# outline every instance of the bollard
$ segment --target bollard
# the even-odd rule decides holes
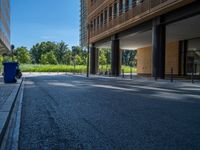
[[[171,68],[171,82],[175,81],[174,80],[173,77],[174,79],[173,74],[173,68]]]
[[[194,82],[194,69],[192,69],[192,73],[191,78],[193,84]]]
[[[124,71],[124,69],[122,69],[122,78],[125,78]]]
[[[73,74],[75,75],[76,74],[76,70],[74,68]]]
[[[157,75],[156,73],[154,80],[155,79],[156,82],[157,80]]]
[[[195,76],[196,78],[197,72],[197,64],[194,65],[194,70]]]
[[[194,68],[195,66],[194,70],[195,76],[197,72],[197,64],[195,64]]]
[[[133,79],[133,71],[131,67],[130,70],[130,79]]]

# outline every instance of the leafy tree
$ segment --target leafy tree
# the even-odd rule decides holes
[[[88,55],[86,50],[83,50],[82,53],[81,57],[82,61],[82,65],[86,65],[87,63],[87,57]]]
[[[100,53],[103,52],[103,53],[106,58],[106,62],[107,64],[111,64],[111,50],[107,48],[102,48],[101,50],[100,48]]]
[[[73,55],[77,55],[81,56],[81,55],[83,51],[81,47],[77,46],[73,46],[72,49]]]
[[[39,46],[39,49],[42,53],[43,54],[47,53],[51,51],[56,52],[58,48],[57,44],[54,42],[49,41],[45,42],[41,42]]]
[[[32,64],[33,63],[39,64],[41,61],[40,62],[42,55],[43,55],[51,51],[53,51],[56,58],[59,64],[66,64],[66,56],[71,53],[69,53],[69,49],[67,44],[64,43],[66,42],[60,41],[62,42],[58,43],[47,41],[48,42],[44,42],[38,43],[32,47],[30,51],[32,60]],[[67,60],[69,64],[69,59],[70,59],[72,58],[67,58]],[[78,48],[77,52],[79,53],[80,50]],[[44,61],[44,56],[43,59]]]
[[[64,56],[64,64],[71,65],[72,63],[72,52],[73,51],[67,50],[66,54]]]
[[[130,66],[134,66],[136,61],[135,59],[137,52],[138,51],[134,51],[127,50],[123,51],[122,56],[122,61],[123,65]]]
[[[40,49],[39,50],[39,45],[41,44],[38,43],[32,47],[30,51],[32,62],[34,64],[39,64],[41,57],[42,53]]]
[[[48,64],[48,62],[46,54],[43,54],[41,57],[40,63],[44,65],[44,64]]]
[[[47,53],[42,55],[41,57],[41,61],[39,61],[43,64],[58,64],[56,57],[53,51],[49,51],[51,52],[47,52]]]
[[[32,62],[31,61],[29,52],[26,47],[20,47],[16,49],[14,53],[15,53],[16,58],[18,62],[24,64]]]
[[[58,43],[57,45],[56,56],[59,64],[65,64],[65,57],[67,56],[65,56],[68,51],[68,46],[69,45],[65,44],[65,42],[61,41],[63,42]]]
[[[72,49],[72,53],[75,58],[76,55],[80,56],[82,61],[81,60],[81,65],[86,65],[87,63],[87,55],[88,57],[87,51],[78,46],[73,46]]]
[[[107,62],[106,57],[105,51],[100,51],[99,60],[99,64],[102,65],[106,65]]]
[[[51,51],[56,52],[58,49],[58,47],[56,43],[54,42],[46,41],[48,42],[44,42],[38,43],[32,47],[30,51],[32,60],[32,64],[33,63],[39,64],[40,62],[41,56]]]
[[[83,61],[79,55],[77,55],[75,56],[76,64],[77,65],[82,65]]]

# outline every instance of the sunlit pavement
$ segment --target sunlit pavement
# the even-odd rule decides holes
[[[39,74],[26,76],[23,104],[20,137],[20,149],[28,150],[31,149],[87,149],[96,150],[100,149],[105,150],[118,149],[127,150],[125,149],[135,150],[150,149],[154,150],[173,149],[186,149],[195,150],[200,149],[200,84],[182,83],[159,82],[140,80],[126,80],[92,77],[88,79],[81,76],[76,76],[61,74]]]

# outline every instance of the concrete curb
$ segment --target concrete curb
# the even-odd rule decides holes
[[[12,125],[11,132],[10,132],[7,144],[6,149],[11,150],[18,150],[19,146],[18,143],[19,145],[19,141],[20,127],[21,118],[22,106],[23,99],[24,87],[24,83],[22,83],[22,85],[20,89],[19,94],[17,98],[17,102],[13,113],[14,113],[12,123],[11,123]]]
[[[16,118],[16,111],[18,107],[17,107],[18,105],[16,104],[19,104],[19,99],[18,101],[20,94],[21,96],[20,92],[22,88],[23,82],[23,78],[20,83],[19,87],[14,90],[12,96],[7,100],[7,104],[5,106],[5,112],[2,113],[5,113],[4,119],[2,123],[2,129],[0,133],[0,150],[5,150],[8,144],[11,140],[10,139],[10,135],[13,131],[12,132],[14,125],[14,121]]]
[[[173,82],[170,81],[170,79],[160,79],[156,80],[152,78],[147,78],[143,77],[130,79],[131,78],[122,78],[121,76],[119,77],[114,77],[110,76],[112,77],[107,76],[91,75],[90,75],[88,79],[100,79],[107,80],[105,79],[112,80],[118,80],[125,81],[136,82],[134,81],[139,82],[154,83],[173,83],[177,84],[175,83],[184,84],[191,84],[195,85],[196,84],[200,84],[200,80],[194,80],[194,83],[191,82],[191,80],[176,79],[175,78]],[[86,75],[78,74],[65,74],[69,76],[74,76],[78,77],[87,78]]]

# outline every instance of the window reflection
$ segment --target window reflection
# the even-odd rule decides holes
[[[187,58],[187,67],[186,65],[187,69],[185,70],[187,70],[187,74],[190,75],[191,75],[193,71],[194,75],[200,75],[200,38],[196,39],[193,39],[188,41],[188,45]]]

